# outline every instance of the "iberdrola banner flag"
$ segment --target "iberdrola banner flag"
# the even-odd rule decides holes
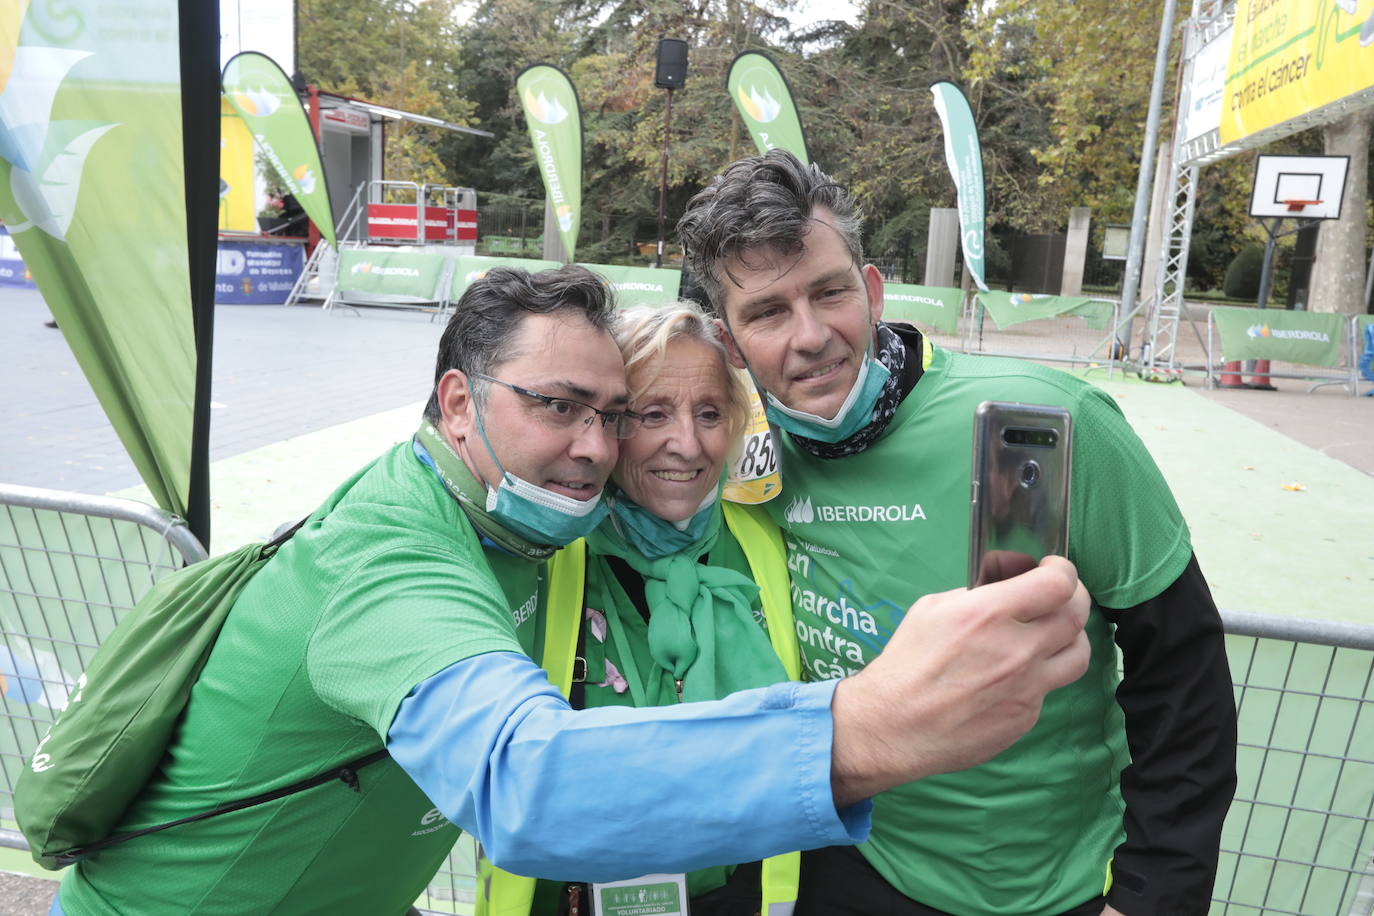
[[[159,506],[185,517],[202,543],[208,543],[208,418],[218,175],[218,5],[197,0],[141,0],[134,9],[123,3],[58,3],[0,0],[0,216],[104,411]]]
[[[317,145],[308,118],[288,77],[272,59],[258,52],[243,52],[230,59],[224,68],[223,83],[225,97],[247,125],[258,147],[269,161],[288,192],[292,194],[328,242],[337,249],[333,213]]]
[[[539,170],[555,215],[568,262],[573,262],[581,219],[582,147],[583,142],[579,99],[569,77],[557,67],[542,63],[529,66],[516,77],[516,88],[525,116]]]
[[[747,51],[738,55],[732,63],[727,78],[727,89],[761,154],[775,148],[785,149],[806,164],[810,163],[803,127],[788,83],[772,58],[760,51]]]
[[[965,262],[975,283],[980,290],[988,290],[984,278],[984,242],[985,224],[984,180],[979,139],[972,111],[965,95],[954,83],[940,80],[931,86],[935,107],[943,126],[946,160],[956,187],[962,246]]]

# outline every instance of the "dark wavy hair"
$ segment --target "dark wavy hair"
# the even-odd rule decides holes
[[[808,166],[786,151],[775,149],[765,154],[736,161],[691,199],[677,227],[687,267],[705,291],[715,312],[722,315],[724,282],[730,278],[722,263],[758,248],[789,255],[800,250],[816,207],[824,207],[833,214],[832,226],[842,237],[856,266],[862,264],[862,212],[851,194],[814,164]]]
[[[575,311],[594,327],[610,332],[615,313],[612,294],[599,276],[580,266],[570,265],[534,273],[520,269],[497,267],[472,283],[462,295],[440,339],[432,391],[423,416],[434,423],[440,419],[437,384],[449,369],[486,375],[493,374],[493,368],[513,357],[512,342],[523,320],[527,315]],[[482,379],[470,379],[470,387],[475,398],[484,398],[488,385]]]

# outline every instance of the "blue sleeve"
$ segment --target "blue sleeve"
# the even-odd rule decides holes
[[[418,685],[400,706],[388,734],[388,750],[442,813],[478,840],[495,865],[518,874],[557,880],[604,881],[750,861],[787,851],[861,842],[869,832],[871,805],[866,801],[837,812],[830,789],[832,726],[830,703],[836,682],[779,684],[737,693],[719,701],[650,708],[608,707],[574,711],[531,660],[517,653],[494,652],[462,660]]]

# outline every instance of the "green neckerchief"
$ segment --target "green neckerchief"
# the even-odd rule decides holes
[[[479,532],[502,548],[514,554],[536,562],[547,560],[558,548],[553,546],[537,545],[506,529],[485,510],[487,486],[472,473],[454,449],[430,422],[424,421],[415,436],[432,461],[436,474]]]
[[[587,538],[591,561],[600,574],[589,577],[589,603],[606,614],[609,641],[613,641],[635,707],[669,704],[678,701],[715,700],[739,690],[768,685],[788,678],[753,610],[759,587],[747,576],[729,568],[701,564],[698,559],[710,551],[721,534],[722,516],[719,504],[703,537],[676,555],[650,560],[631,547],[608,518]],[[616,583],[605,556],[621,557],[643,578],[650,617],[646,628],[642,615]],[[605,669],[605,646],[594,638],[587,640],[585,657],[594,683]]]

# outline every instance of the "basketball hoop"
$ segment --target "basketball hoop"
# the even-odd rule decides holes
[[[1286,199],[1280,202],[1285,204],[1288,212],[1293,213],[1298,213],[1308,206],[1315,206],[1320,204],[1324,201],[1318,200],[1292,199]]]

